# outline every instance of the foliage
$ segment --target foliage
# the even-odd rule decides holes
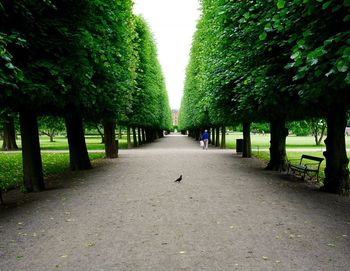
[[[13,91],[1,92],[1,100],[7,101],[7,106],[11,106],[16,111],[26,108],[46,114],[71,114],[79,112],[90,118],[114,118],[121,117],[128,110],[129,92],[132,88],[135,76],[132,44],[133,32],[132,2],[108,0],[98,1],[87,0],[81,1],[36,1],[20,0],[15,2],[9,1],[4,1],[2,12],[0,31],[5,42],[1,43],[5,47],[5,57],[8,61],[4,67],[14,67],[23,72],[20,84],[12,79]],[[0,71],[0,76],[4,76],[5,72]],[[9,88],[4,85],[5,90]]]
[[[148,25],[142,17],[135,17],[136,29],[137,36],[135,42],[135,47],[138,58],[138,63],[136,77],[136,90],[133,97],[132,111],[129,124],[133,126],[148,127],[167,130],[171,128],[171,112],[165,85],[164,77],[162,73],[160,65],[157,58],[157,52],[156,45],[151,33]]]
[[[342,101],[350,105],[348,88],[350,83],[348,70],[349,64],[349,29],[347,25],[349,18],[349,6],[346,1],[254,1],[202,0],[202,15],[195,34],[186,78],[185,89],[180,115],[180,125],[184,128],[206,125],[208,121],[206,117],[200,117],[204,110],[199,107],[206,106],[210,123],[224,123],[228,125],[244,121],[267,121],[276,117],[294,120],[322,116],[332,103]]]
[[[301,121],[297,121],[291,122],[288,124],[288,128],[291,133],[296,135],[297,136],[307,136],[311,134],[312,132],[312,130],[309,123],[305,120]]]
[[[53,138],[61,132],[65,130],[64,120],[58,117],[48,116],[42,116],[44,117],[40,117],[38,121],[39,125],[39,133],[50,137],[50,141],[53,142]]]

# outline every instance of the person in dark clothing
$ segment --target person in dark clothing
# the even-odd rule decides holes
[[[202,135],[202,139],[204,143],[203,147],[203,151],[204,149],[206,150],[208,149],[209,135],[207,130],[206,129]]]

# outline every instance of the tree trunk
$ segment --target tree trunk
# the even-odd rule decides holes
[[[251,158],[251,145],[250,128],[250,123],[246,122],[243,122],[243,150],[242,157],[247,158]]]
[[[286,145],[286,138],[288,134],[288,130],[285,126],[285,119],[277,119],[270,121],[270,131],[271,135],[270,144],[270,160],[266,168],[266,169],[270,170],[281,171],[285,171],[287,168]]]
[[[321,145],[322,139],[323,139],[326,127],[326,124],[323,124],[321,128],[321,132],[319,137],[317,141],[316,139],[316,145],[319,146]]]
[[[20,111],[20,121],[21,137],[22,147],[23,169],[23,173],[24,185],[25,189],[29,192],[36,192],[41,191],[45,189],[43,177],[42,163],[40,149],[39,134],[38,129],[37,116],[30,111]]]
[[[131,149],[132,148],[131,139],[131,129],[128,125],[127,130],[127,141],[128,149]]]
[[[150,143],[151,142],[150,137],[150,133],[149,128],[145,128],[146,142],[146,143]]]
[[[134,148],[138,147],[137,137],[136,132],[136,128],[134,127],[132,127],[133,137],[133,147],[136,147]]]
[[[349,174],[348,165],[349,161],[347,157],[345,139],[344,131],[346,126],[347,120],[346,115],[346,111],[343,107],[339,106],[332,109],[327,116],[327,126],[328,128],[327,137],[325,141],[326,145],[326,150],[324,153],[326,160],[325,177],[323,190],[329,192],[342,194],[350,190],[349,179]]]
[[[106,158],[112,159],[118,157],[118,146],[116,145],[115,134],[116,123],[113,121],[105,121],[104,123],[104,127],[105,147],[105,152]]]
[[[83,126],[82,117],[76,116],[65,117],[65,122],[66,126],[70,157],[70,166],[71,170],[82,170],[91,169],[91,165],[86,145]]]
[[[140,127],[136,128],[138,129],[138,141],[139,145],[140,145],[144,144],[142,143],[141,128]]]
[[[220,145],[220,127],[216,127],[215,131],[216,129],[216,133],[215,140],[216,138],[215,145],[217,147],[221,146]]]
[[[50,134],[49,137],[50,138],[50,142],[54,142],[54,134]]]
[[[222,127],[221,131],[222,129],[221,140],[221,146],[220,144],[221,149],[225,149],[226,147],[226,128],[227,127],[223,126]]]
[[[201,139],[201,134],[199,129],[195,129],[195,140],[198,141]]]
[[[98,126],[97,124],[96,126],[95,126],[101,138],[101,144],[104,144],[105,143],[105,139],[104,135],[101,130]]]
[[[156,138],[154,129],[150,129],[151,135],[151,142],[155,142],[154,141]]]
[[[145,144],[146,143],[146,139],[145,130],[146,129],[142,128],[142,143]]]
[[[122,139],[122,129],[120,125],[118,128],[118,139]]]
[[[211,144],[214,145],[215,145],[216,140],[215,139],[215,128],[210,129],[212,130],[212,139]]]
[[[7,151],[10,150],[18,150],[18,147],[16,143],[16,134],[14,122],[14,118],[11,116],[9,116],[5,118],[4,123],[4,131],[3,144],[2,149]]]

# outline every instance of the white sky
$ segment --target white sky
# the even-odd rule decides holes
[[[179,109],[183,92],[186,67],[188,63],[190,50],[192,42],[192,37],[195,31],[197,21],[200,14],[198,0],[134,0],[134,13],[138,15],[140,14],[145,18],[149,25],[156,41],[158,50],[158,57],[165,77],[169,100],[171,109]]]

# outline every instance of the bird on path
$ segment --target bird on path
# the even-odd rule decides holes
[[[173,182],[177,182],[180,183],[182,179],[182,175],[180,175],[180,177]]]

